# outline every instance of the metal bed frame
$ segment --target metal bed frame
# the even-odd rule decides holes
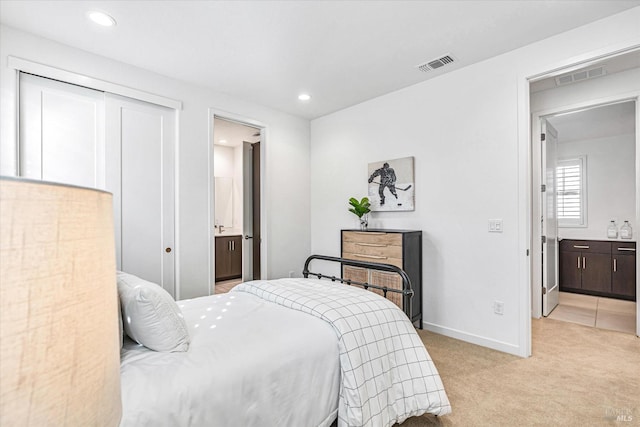
[[[389,264],[369,262],[322,255],[310,255],[305,262],[303,272],[303,277],[307,278],[311,275],[320,279],[324,278],[350,285],[356,285],[361,286],[365,289],[371,288],[381,290],[385,299],[388,292],[401,293],[403,297],[403,310],[410,320],[412,319],[412,308],[411,299],[414,294],[409,277],[405,271],[393,265]],[[398,274],[402,280],[402,289],[394,289],[365,282],[361,282],[340,277],[330,276],[320,273],[311,272],[308,267],[312,260],[318,260],[335,262],[340,263],[342,267],[345,265],[394,273]]]

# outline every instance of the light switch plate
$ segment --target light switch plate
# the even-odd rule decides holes
[[[502,219],[490,219],[489,222],[489,232],[503,233],[503,223]]]

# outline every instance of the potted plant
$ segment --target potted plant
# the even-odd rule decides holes
[[[371,213],[370,206],[371,206],[368,197],[363,197],[359,202],[356,198],[352,197],[349,199],[349,203],[352,207],[348,210],[355,214],[359,218],[360,224],[360,228],[362,231],[366,231],[368,226],[368,215],[370,211]]]

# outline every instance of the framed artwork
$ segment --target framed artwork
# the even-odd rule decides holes
[[[369,163],[368,168],[368,196],[370,200],[372,211],[413,211],[415,191],[414,182],[414,157],[405,157],[405,158]]]

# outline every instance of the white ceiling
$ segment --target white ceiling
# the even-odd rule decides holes
[[[561,114],[547,119],[558,132],[558,141],[561,143],[575,141],[580,141],[631,134],[635,134],[635,122],[636,118],[634,101],[619,103],[596,107],[570,113],[571,114]]]
[[[230,147],[239,147],[245,142],[254,143],[260,141],[260,129],[234,122],[222,119],[216,117],[214,123],[214,144]]]
[[[53,40],[178,79],[209,87],[217,91],[306,118],[318,117],[531,43],[639,5],[640,0],[470,1],[113,1],[26,1],[1,0],[0,5],[0,22]],[[105,11],[115,18],[118,25],[110,29],[100,28],[86,20],[86,12],[94,9]],[[441,69],[424,73],[417,70],[416,66],[445,54],[452,54],[457,61]],[[304,90],[314,97],[308,102],[297,101],[297,95]]]

